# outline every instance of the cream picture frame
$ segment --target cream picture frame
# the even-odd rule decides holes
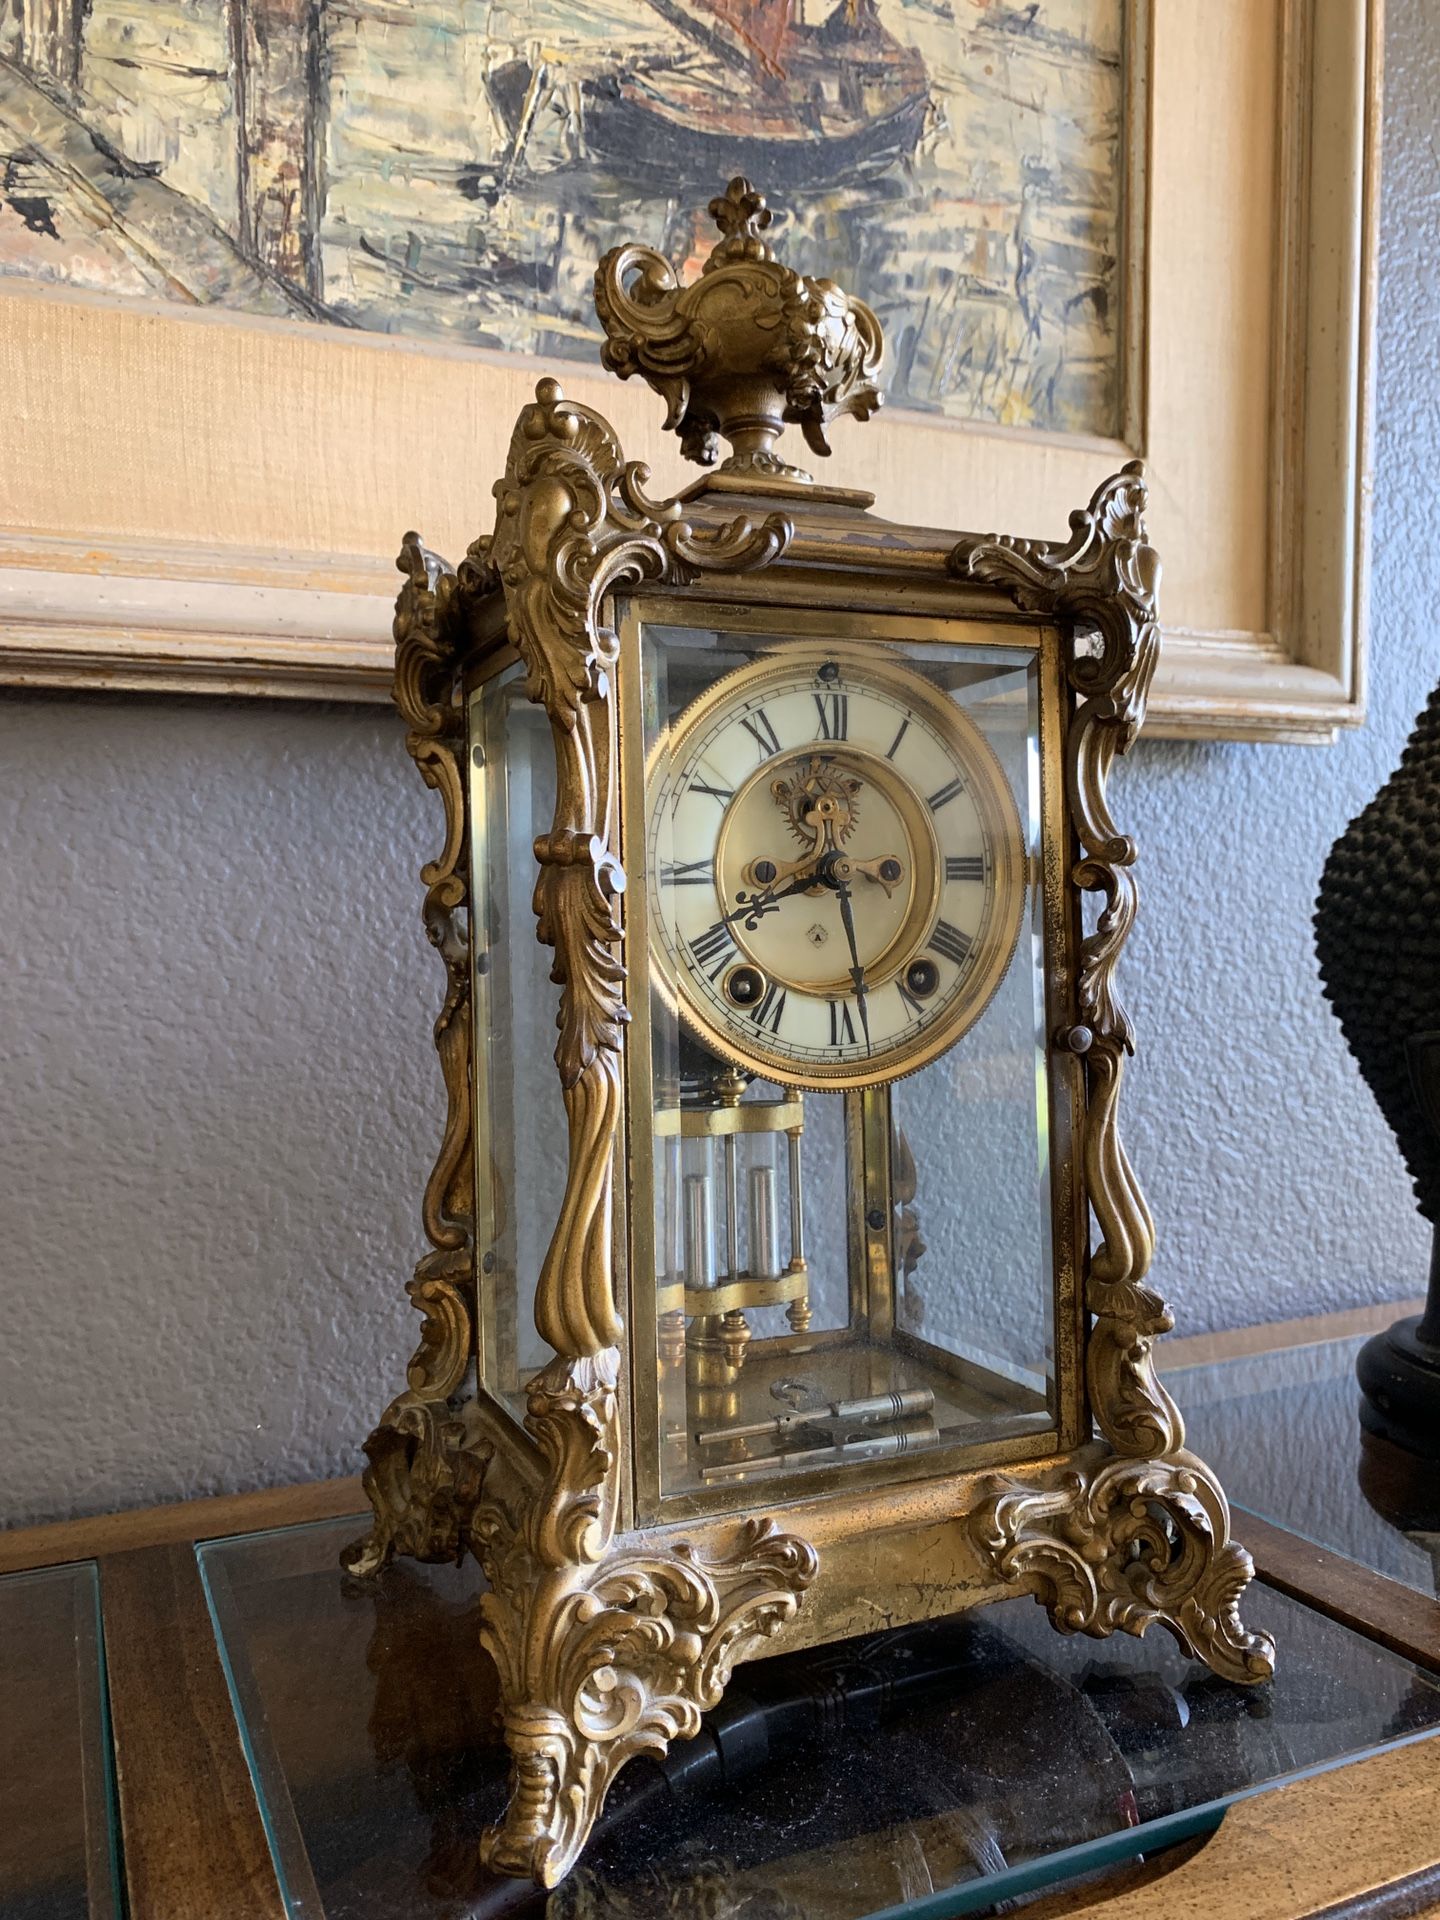
[[[1166,558],[1163,658],[1151,703],[1150,731],[1194,737],[1325,741],[1363,717],[1382,0],[1128,0],[1131,149],[1123,438],[1111,441],[886,412],[861,435],[842,436],[819,478],[875,491],[879,511],[899,521],[1049,530],[1108,472],[1137,455],[1148,464],[1153,541]],[[0,484],[0,682],[28,686],[383,700],[391,683],[392,554],[411,525],[457,558],[485,509],[483,477],[502,469],[513,423],[542,369],[526,358],[170,305],[121,304],[33,281],[0,280],[6,376],[0,394],[6,461]],[[628,455],[651,463],[651,492],[676,491],[696,475],[664,441],[654,396],[584,369],[557,367],[569,395],[608,410]]]

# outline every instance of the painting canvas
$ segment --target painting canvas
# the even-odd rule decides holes
[[[712,240],[701,209],[731,173],[746,172],[770,197],[784,258],[802,270],[828,271],[873,304],[887,329],[891,404],[989,424],[1111,436],[1122,430],[1122,246],[1126,154],[1123,0],[0,0],[0,272],[125,297],[200,305],[596,364],[600,338],[589,298],[595,257],[622,238],[640,238],[693,269]]]

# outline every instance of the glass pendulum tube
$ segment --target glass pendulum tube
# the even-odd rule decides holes
[[[726,1282],[732,1286],[740,1279],[739,1250],[739,1223],[740,1195],[736,1135],[729,1131],[722,1138],[725,1204]],[[719,1333],[722,1350],[728,1363],[735,1368],[740,1367],[752,1334],[743,1309],[732,1305],[721,1317]]]
[[[806,1270],[803,1221],[804,1208],[802,1179],[801,1128],[797,1126],[787,1132],[791,1239],[791,1257],[788,1271],[792,1274],[804,1274]],[[812,1321],[808,1291],[797,1295],[790,1303],[786,1316],[791,1329],[797,1333],[807,1332]]]
[[[661,1251],[659,1281],[665,1295],[681,1304],[666,1307],[659,1315],[658,1328],[659,1357],[664,1366],[673,1367],[684,1357],[685,1321],[683,1298],[686,1270],[686,1222],[682,1140],[678,1132],[664,1141],[661,1186]]]
[[[684,1189],[685,1246],[685,1300],[693,1313],[686,1336],[688,1395],[692,1424],[712,1419],[733,1420],[736,1414],[735,1385],[739,1363],[750,1334],[747,1325],[738,1344],[728,1325],[731,1314],[694,1309],[706,1293],[718,1293],[723,1285],[717,1269],[713,1176],[708,1170],[686,1175]],[[730,1231],[727,1223],[727,1255]]]
[[[748,1223],[749,1273],[753,1279],[769,1281],[779,1279],[781,1272],[775,1172],[773,1166],[759,1165],[750,1168],[748,1176]]]
[[[684,1180],[684,1276],[686,1284],[693,1289],[713,1289],[716,1284],[715,1245],[711,1177],[708,1172],[688,1174]]]

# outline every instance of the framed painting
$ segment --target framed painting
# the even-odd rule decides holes
[[[1321,740],[1362,716],[1379,0],[638,0],[0,0],[0,406],[9,456],[0,485],[0,677],[12,683],[383,698],[389,682],[390,552],[412,524],[453,555],[486,518],[480,476],[500,469],[513,420],[542,367],[604,412],[666,490],[691,477],[663,441],[653,399],[602,376],[590,285],[595,258],[623,233],[681,260],[709,245],[693,213],[736,171],[768,193],[787,261],[833,272],[877,309],[888,338],[887,411],[822,477],[872,488],[895,518],[1056,534],[1103,473],[1139,454],[1149,463],[1168,642],[1151,710],[1157,732]]]

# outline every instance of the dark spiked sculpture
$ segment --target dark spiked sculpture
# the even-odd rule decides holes
[[[1395,773],[1334,844],[1324,869],[1315,917],[1316,942],[1324,988],[1362,1073],[1396,1137],[1411,1174],[1420,1211],[1434,1229],[1440,1226],[1440,693],[1437,687],[1419,717]],[[1431,1265],[1428,1301],[1424,1315],[1404,1318],[1366,1344],[1356,1364],[1363,1392],[1361,1419],[1367,1431],[1440,1468],[1440,1239],[1437,1235]]]

